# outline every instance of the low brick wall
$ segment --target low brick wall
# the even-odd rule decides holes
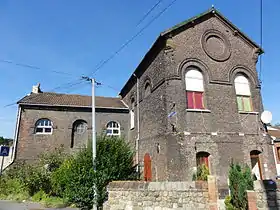
[[[217,209],[217,192],[209,193],[209,190],[216,191],[214,187],[209,186],[209,181],[204,183],[188,182],[138,182],[118,181],[116,182],[111,182],[108,187],[109,195],[109,199],[104,205],[104,210],[122,210],[120,209],[129,210],[161,210],[176,209],[180,210],[197,209],[201,209],[205,210],[210,208],[214,210]],[[214,179],[210,179],[210,183],[216,180]]]
[[[275,182],[271,180],[265,180],[263,181],[255,181],[254,184],[254,191],[247,191],[248,202],[249,210],[263,210],[280,209],[280,184],[279,182]]]

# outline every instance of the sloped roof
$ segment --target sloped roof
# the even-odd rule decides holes
[[[18,104],[23,105],[30,105],[51,106],[55,106],[76,107],[81,107],[90,108],[92,103],[91,96],[80,95],[70,94],[63,94],[48,92],[44,92],[40,93],[33,93],[29,95],[26,96],[19,101],[18,100]],[[96,107],[99,108],[104,108],[123,109],[127,109],[127,108],[121,100],[120,98],[106,97],[96,96],[95,99]]]
[[[280,139],[280,131],[279,127],[276,127],[268,126],[268,134],[271,136],[275,137],[276,139]]]
[[[243,38],[249,43],[259,49],[259,54],[261,54],[264,52],[262,48],[256,43],[247,36],[232,23],[220,13],[217,9],[213,8],[210,9],[200,14],[180,23],[160,33],[160,34],[149,50],[145,55],[140,63],[135,70],[122,89],[119,94],[122,96],[126,93],[126,90],[132,82],[136,80],[134,75],[139,75],[143,66],[145,66],[144,63],[148,60],[149,60],[152,55],[156,50],[157,46],[162,46],[161,41],[167,37],[173,36],[186,26],[187,29],[187,27],[195,25],[199,23],[199,20],[202,20],[208,17],[210,17],[214,15],[218,17],[222,20],[230,27],[235,31],[237,31],[239,35]]]
[[[198,15],[191,18],[176,25],[166,30],[159,35],[164,36],[169,34],[191,23],[197,24],[194,22],[205,17],[210,14],[214,14],[219,17],[228,24],[231,28],[235,30],[244,38],[255,47],[260,49],[260,53],[262,53],[264,52],[262,48],[256,43],[246,35],[237,27],[224,16],[216,9],[214,8],[212,8]]]

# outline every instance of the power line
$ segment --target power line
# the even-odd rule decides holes
[[[136,38],[146,29],[156,20],[169,8],[178,0],[174,0],[169,4],[150,21],[141,29],[127,41],[116,51],[110,56],[106,59],[99,63],[101,64],[97,67],[96,68],[91,75],[93,75],[106,64],[111,60],[117,55],[127,46]]]
[[[11,64],[22,67],[31,69],[36,70],[42,71],[46,72],[46,71],[62,75],[67,76],[76,77],[78,77],[70,73],[61,71],[53,70],[47,70],[40,67],[28,64],[15,62],[13,61],[6,60],[4,59],[0,59],[0,62],[4,63]]]
[[[137,28],[149,15],[163,0],[158,0],[154,6],[139,20],[136,25]]]
[[[44,91],[47,92],[53,92],[54,90],[61,89],[66,89],[64,88],[68,89],[74,86],[80,85],[80,84],[84,82],[84,81],[81,80],[83,79],[78,79],[80,80],[75,80],[61,85],[52,89],[48,90],[50,91]],[[17,105],[17,102],[13,102],[15,103],[8,104],[3,107],[4,108],[11,107],[9,106]],[[35,95],[29,95],[29,99],[32,99],[38,96],[38,94],[33,94]],[[72,89],[73,91],[73,88]]]

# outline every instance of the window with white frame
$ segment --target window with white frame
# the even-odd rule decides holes
[[[195,69],[191,69],[186,72],[185,77],[186,92],[187,100],[187,108],[190,109],[205,109],[203,97],[204,93],[204,85],[203,76],[201,72]]]
[[[38,134],[52,134],[53,129],[53,125],[51,121],[52,120],[46,119],[40,119],[36,122],[35,127],[35,133]]]
[[[249,112],[253,110],[251,97],[250,84],[247,78],[243,75],[237,75],[234,81],[236,94],[237,98],[238,110],[241,111]]]
[[[130,118],[130,129],[133,129],[135,126],[135,115],[134,111],[135,107],[135,102],[134,98],[132,98],[131,103]]]
[[[120,136],[120,127],[119,123],[118,123],[114,121],[111,121],[107,124],[106,129],[106,135],[109,136]]]

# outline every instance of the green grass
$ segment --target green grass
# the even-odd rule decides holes
[[[69,205],[63,198],[52,196],[47,195],[44,191],[40,190],[40,191],[33,195],[32,197],[32,201],[40,203],[46,207],[61,208],[69,206]]]

